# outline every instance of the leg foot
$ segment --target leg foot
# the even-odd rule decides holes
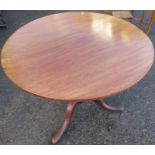
[[[69,102],[71,103],[68,103],[65,115],[64,122],[62,126],[62,128],[61,126],[53,136],[52,139],[52,144],[56,144],[60,139],[68,127],[71,121],[72,116],[74,108],[76,107],[74,106],[78,103],[73,102]]]
[[[123,107],[119,107],[108,105],[103,101],[99,100],[95,100],[94,102],[99,106],[102,108],[109,110],[119,112],[121,112],[125,109]]]

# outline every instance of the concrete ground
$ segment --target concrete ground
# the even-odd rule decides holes
[[[106,99],[107,102],[116,105],[122,105],[125,107],[125,111],[121,114],[100,109],[93,103],[80,104],[75,111],[71,125],[63,137],[59,144],[109,144],[155,144],[155,63],[149,72],[142,81],[137,84],[136,86],[125,92]],[[58,102],[41,99],[24,92],[15,86],[9,81],[0,67],[0,144],[23,144],[28,145],[41,144],[49,144],[51,136],[62,123],[66,105]],[[61,12],[62,11],[4,11],[4,17],[8,25],[7,29],[0,30],[0,49],[1,49],[8,37],[16,30],[23,25],[36,18],[50,14]],[[149,36],[155,46],[155,23]],[[142,12],[136,11],[137,16]]]

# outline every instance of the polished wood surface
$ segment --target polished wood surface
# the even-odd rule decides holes
[[[149,70],[153,62],[154,56],[154,51],[153,46],[149,38],[137,27],[121,19],[111,16],[96,13],[76,12],[71,12],[69,13],[61,13],[44,17],[33,21],[22,27],[13,34],[8,40],[2,50],[2,66],[9,79],[22,89],[33,94],[46,98],[65,101],[79,101],[100,99],[120,92],[127,89],[135,84],[144,77]]]
[[[54,144],[56,144],[60,139],[67,129],[71,121],[74,109],[76,108],[74,107],[78,104],[75,102],[69,102],[67,106],[66,112],[65,115],[63,124],[56,132],[52,137],[51,143]]]
[[[104,101],[100,100],[95,100],[94,102],[100,107],[103,109],[110,110],[108,111],[122,112],[124,111],[124,107],[118,106],[114,106],[106,104]]]
[[[57,144],[61,139],[63,135],[69,126],[70,125],[73,113],[76,106],[77,105],[80,103],[83,103],[81,102],[68,102],[65,114],[64,121],[62,125],[53,135],[51,139],[51,143],[53,144]],[[103,109],[109,110],[110,111],[119,112],[123,112],[124,110],[124,108],[122,107],[109,105],[104,102],[105,101],[99,100],[94,100],[94,101],[97,105]]]

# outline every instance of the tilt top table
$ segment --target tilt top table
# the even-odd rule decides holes
[[[111,16],[96,13],[80,12],[70,12],[51,15],[35,20],[23,26],[12,35],[7,41],[2,49],[1,62],[4,70],[9,79],[18,87],[30,93],[44,98],[62,101],[66,101],[68,103],[64,122],[61,128],[56,132],[52,138],[52,142],[53,144],[57,143],[69,125],[74,108],[77,103],[87,101],[93,101],[103,108],[115,111],[121,111],[124,109],[120,107],[115,107],[108,105],[101,100],[102,99],[123,91],[134,85],[144,77],[149,70],[154,60],[154,51],[153,46],[149,38],[137,27],[121,19]]]

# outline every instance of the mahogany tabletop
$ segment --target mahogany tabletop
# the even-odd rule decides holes
[[[7,41],[2,49],[1,60],[2,66],[7,76],[15,85],[24,90],[35,95],[45,98],[66,101],[80,101],[104,98],[123,91],[134,85],[144,77],[149,70],[154,60],[154,48],[148,36],[137,27],[126,21],[112,16],[95,13],[81,12],[70,12],[51,15],[37,19],[23,26],[14,33]]]

